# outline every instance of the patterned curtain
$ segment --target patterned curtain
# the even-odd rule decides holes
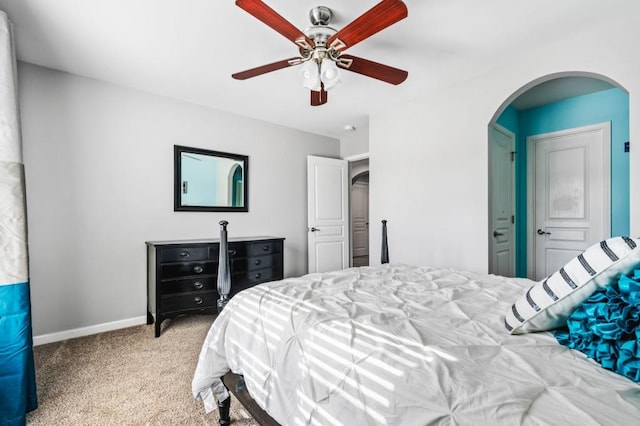
[[[11,25],[5,13],[0,10],[0,425],[25,425],[26,413],[35,409],[37,405],[32,338],[28,269],[25,187],[18,108],[16,62],[11,33]]]

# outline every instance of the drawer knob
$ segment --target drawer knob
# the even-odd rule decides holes
[[[195,273],[199,273],[198,274],[203,272],[203,270],[204,270],[202,266],[198,265],[196,265],[193,269]]]
[[[263,251],[269,251],[270,247],[269,245],[264,245],[263,247]]]
[[[232,256],[236,255],[237,251],[236,253],[236,250],[228,250],[229,255]]]
[[[258,266],[259,265],[263,262],[259,259],[258,259],[254,261],[254,265]]]
[[[200,297],[195,297],[194,300],[195,303],[199,305],[203,303],[203,299]]]
[[[255,279],[260,279],[262,275],[261,273],[256,273],[255,275]]]
[[[202,289],[204,285],[202,282],[198,281],[195,281],[193,285],[195,289]]]
[[[188,258],[190,256],[189,252],[185,251],[183,252],[181,252],[180,255],[181,258]]]

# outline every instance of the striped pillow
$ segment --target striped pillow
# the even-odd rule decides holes
[[[565,325],[567,317],[595,291],[605,286],[623,274],[628,274],[640,264],[640,242],[627,237],[613,237],[592,246],[566,264],[558,271],[534,285],[510,307],[505,317],[505,327],[512,334],[551,330]]]

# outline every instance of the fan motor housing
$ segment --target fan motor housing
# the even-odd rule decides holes
[[[337,30],[328,26],[333,16],[332,10],[324,6],[317,6],[310,10],[309,14],[309,18],[312,24],[313,25],[302,32],[318,46],[324,46],[329,38],[337,32]]]
[[[333,16],[332,10],[325,6],[318,6],[311,9],[309,13],[309,18],[311,22],[314,26],[320,25],[325,26],[329,24]]]

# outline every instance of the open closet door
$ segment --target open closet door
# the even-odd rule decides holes
[[[349,230],[348,195],[349,189],[348,162],[344,160],[312,156],[308,156],[308,239],[309,273],[339,270],[349,267]]]

